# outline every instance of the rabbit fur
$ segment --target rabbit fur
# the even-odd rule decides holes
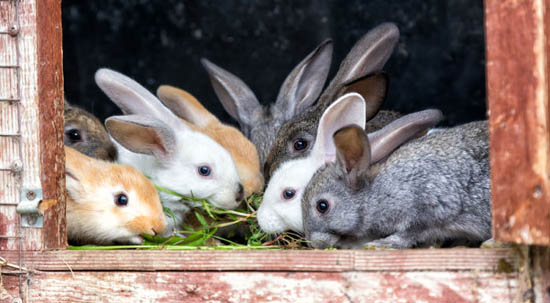
[[[116,148],[110,139],[104,126],[98,118],[83,109],[72,106],[64,99],[64,118],[65,122],[64,129],[64,144],[73,148],[91,157],[111,161],[115,161],[117,157],[117,152]]]
[[[232,158],[229,152],[205,134],[192,130],[167,108],[152,94],[132,79],[115,71],[103,68],[97,71],[95,77],[97,85],[121,108],[124,113],[134,115],[116,116],[106,119],[107,130],[116,143],[119,162],[134,166],[151,179],[154,184],[186,196],[209,200],[214,206],[225,209],[235,209],[244,197],[244,190]],[[177,217],[168,219],[167,234],[177,228],[182,222],[189,208],[179,197],[161,192],[161,199],[164,205],[172,210]],[[208,175],[202,175],[200,169],[204,166],[209,167]]]
[[[272,144],[264,165],[264,176],[267,182],[275,170],[283,163],[289,160],[304,157],[308,154],[314,144],[316,131],[319,120],[326,108],[341,96],[349,92],[356,92],[362,95],[366,101],[367,111],[366,120],[368,121],[365,128],[369,133],[378,130],[390,122],[401,116],[399,113],[391,111],[379,111],[385,99],[387,91],[387,79],[381,70],[390,57],[399,38],[399,31],[396,25],[392,23],[383,23],[366,33],[352,48],[342,62],[335,76],[321,95],[316,105],[288,120],[281,126],[275,140]],[[379,85],[373,92],[373,85],[369,82],[382,81],[372,75],[376,73],[378,78],[385,78],[385,85]],[[297,141],[302,142],[302,148],[298,149],[294,146]]]
[[[245,191],[245,197],[253,193],[261,193],[264,187],[263,176],[260,167],[258,154],[255,146],[236,128],[223,123],[212,114],[192,95],[184,90],[167,85],[162,85],[157,90],[157,95],[164,105],[181,118],[184,123],[192,129],[200,132],[210,137],[222,146],[231,154]]]
[[[140,244],[144,241],[140,234],[156,235],[164,232],[166,223],[162,207],[156,190],[152,183],[136,169],[130,166],[94,159],[66,146],[65,150],[66,160],[66,171],[67,205],[66,212],[68,241],[73,244]],[[127,196],[127,205],[116,205],[117,196],[122,194]]]
[[[386,150],[387,159],[374,164],[371,158],[370,138],[358,127],[350,127],[335,134],[334,142],[337,147],[337,161],[329,163],[317,171],[308,185],[303,196],[302,209],[305,235],[311,246],[318,248],[335,247],[349,248],[367,246],[395,248],[405,248],[430,245],[445,240],[475,243],[491,238],[491,217],[488,136],[488,121],[478,121],[446,129],[440,129],[403,145],[392,153]],[[319,209],[328,209],[323,213]]]

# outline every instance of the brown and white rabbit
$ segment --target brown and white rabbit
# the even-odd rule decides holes
[[[98,118],[83,109],[72,106],[64,99],[64,117],[65,121],[64,132],[64,144],[73,148],[91,157],[111,161],[115,161],[117,156],[117,152],[116,148],[110,139],[104,126]]]
[[[152,183],[136,169],[127,165],[117,164],[88,157],[72,148],[65,146],[66,168],[65,172],[67,192],[67,229],[69,242],[73,244],[140,244],[144,241],[140,234],[158,235],[164,232],[166,225],[165,218],[158,194]]]
[[[236,168],[244,188],[246,196],[255,193],[259,193],[263,191],[264,182],[259,162],[258,153],[254,144],[243,135],[237,128],[224,124],[211,113],[192,95],[186,91],[169,85],[162,85],[157,90],[157,95],[163,104],[183,120],[189,127],[206,135],[213,139],[230,153],[235,163]]]

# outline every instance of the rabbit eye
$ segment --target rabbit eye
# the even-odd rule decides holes
[[[126,194],[119,194],[115,196],[115,204],[118,206],[125,206],[127,205],[129,200]]]
[[[318,201],[317,202],[316,208],[319,213],[324,214],[328,211],[329,207],[329,203],[328,201],[323,199]]]
[[[284,200],[289,200],[293,198],[295,196],[296,192],[294,189],[285,189],[284,191],[283,189],[282,195]]]
[[[198,171],[201,176],[210,176],[211,172],[211,168],[208,166],[203,165],[198,168]]]
[[[297,138],[299,139],[294,140],[293,145],[294,150],[297,151],[301,151],[305,150],[308,146],[308,141],[302,138]]]
[[[77,129],[70,129],[65,133],[71,141],[80,141],[82,139],[81,136],[80,131]]]

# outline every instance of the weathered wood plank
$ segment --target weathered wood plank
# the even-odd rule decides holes
[[[487,72],[487,89],[489,108],[490,141],[493,214],[493,232],[497,240],[528,244],[550,245],[550,157],[550,135],[548,105],[549,84],[548,63],[549,16],[547,10],[550,6],[550,0],[500,0],[498,1],[485,1],[486,17]]]
[[[37,2],[38,70],[38,91],[40,119],[40,144],[42,152],[40,153],[41,179],[44,200],[55,201],[48,204],[48,208],[40,208],[44,212],[43,249],[64,248],[67,244],[65,205],[65,163],[63,137],[64,132],[63,101],[62,37],[61,18],[61,0],[42,0]]]
[[[500,262],[505,261],[510,264],[514,264],[515,253],[513,249],[467,249],[457,248],[455,249],[384,251],[339,250],[335,251],[303,250],[268,251],[178,251],[156,250],[78,251],[26,252],[24,258],[27,267],[45,271],[65,271],[70,269],[74,271],[101,270],[108,271],[306,271],[329,272],[358,271],[405,271],[422,270],[431,271],[458,270],[496,271]],[[0,252],[0,256],[10,261],[15,261],[18,256],[16,252]]]
[[[516,289],[515,275],[497,274],[482,272],[418,272],[396,273],[372,272],[331,273],[225,272],[187,272],[158,272],[154,273],[124,272],[75,272],[51,273],[34,274],[26,291],[28,302],[133,302],[299,302],[367,302],[371,303],[384,302],[450,302],[454,303],[471,302],[511,302],[511,295]],[[14,291],[15,277],[3,278],[8,289]]]

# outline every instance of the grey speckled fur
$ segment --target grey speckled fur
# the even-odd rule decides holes
[[[343,247],[355,247],[365,244],[380,247],[404,248],[429,245],[444,240],[454,240],[472,242],[480,242],[491,238],[491,216],[490,193],[488,137],[488,121],[480,121],[434,132],[405,144],[391,154],[384,160],[365,169],[361,186],[354,191],[346,184],[347,173],[340,161],[329,164],[317,171],[307,187],[302,202],[305,237],[312,241],[312,246],[320,248],[332,246]],[[315,209],[319,199],[326,199],[330,206],[328,212],[321,214]]]

